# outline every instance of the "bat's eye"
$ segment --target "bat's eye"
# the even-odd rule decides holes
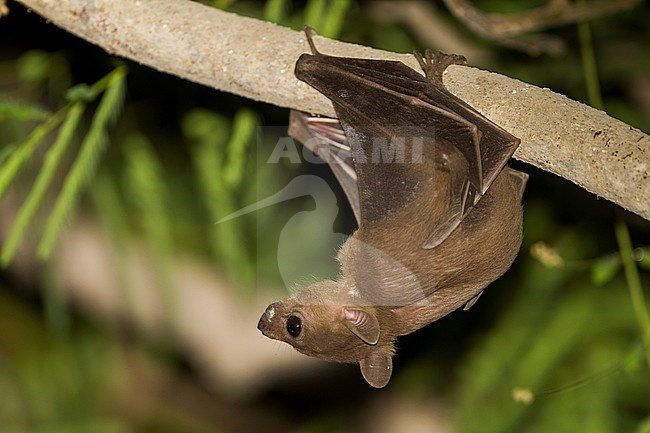
[[[293,337],[295,338],[299,336],[301,332],[303,326],[302,321],[299,317],[295,316],[291,316],[287,319],[286,326],[287,332]]]

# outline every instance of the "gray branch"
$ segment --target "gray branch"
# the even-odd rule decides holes
[[[330,101],[294,77],[293,70],[296,58],[308,48],[303,34],[277,25],[228,13],[186,0],[18,0],[56,25],[115,54],[162,71],[223,91],[284,107],[332,116],[334,112]],[[497,74],[462,66],[451,66],[445,75],[445,83],[452,92],[523,141],[514,157],[570,180],[588,190],[650,220],[650,136],[599,111],[555,93]],[[398,54],[316,37],[316,44],[323,53],[341,56],[399,60],[417,69],[417,64],[410,54]]]

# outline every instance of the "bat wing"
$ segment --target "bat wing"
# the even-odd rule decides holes
[[[350,204],[358,224],[360,223],[360,213],[359,196],[357,184],[357,175],[354,168],[352,154],[341,125],[336,119],[311,116],[306,113],[292,110],[290,115],[289,128],[289,135],[302,143],[313,153],[328,163],[344,191]]]
[[[383,220],[411,203],[431,179],[431,167],[450,171],[447,200],[439,205],[446,208],[423,247],[433,248],[443,241],[482,196],[517,147],[519,141],[447,91],[442,84],[442,72],[450,63],[461,63],[461,57],[427,53],[426,58],[417,56],[425,72],[426,78],[400,62],[343,58],[323,55],[302,55],[296,65],[296,76],[318,90],[332,100],[350,147],[357,176],[357,190],[361,221],[371,223]]]
[[[476,126],[475,144],[480,162],[471,167],[480,167],[481,185],[479,191],[480,195],[484,194],[520,144],[520,140],[489,120],[469,105],[449,92],[444,86],[442,79],[442,74],[447,67],[452,64],[465,64],[465,57],[426,50],[424,59],[418,52],[415,55],[431,84],[424,93],[422,99],[431,103],[437,101],[451,112],[456,113]],[[464,155],[470,155],[469,151],[465,151]],[[451,139],[450,135],[445,137]]]

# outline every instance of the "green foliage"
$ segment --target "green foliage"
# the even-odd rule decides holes
[[[0,264],[5,267],[12,261],[21,242],[25,231],[33,219],[72,140],[85,110],[85,104],[75,101],[67,105],[37,126],[27,139],[13,150],[3,163],[0,175],[0,199],[38,147],[51,132],[63,122],[56,140],[45,156],[44,163],[26,200],[19,212],[11,231],[3,245],[0,255]],[[106,140],[106,127],[116,117],[123,100],[125,69],[121,66],[92,87],[85,94],[84,99],[89,100],[105,90],[105,94],[98,106],[89,130],[83,141],[79,155],[67,176],[53,211],[48,218],[43,237],[39,246],[39,256],[43,259],[48,260],[63,223],[72,210],[85,183],[93,174]]]
[[[38,254],[41,259],[45,260],[49,259],[55,244],[56,239],[64,222],[68,217],[81,192],[82,188],[95,172],[98,160],[104,149],[107,139],[106,129],[109,123],[115,119],[119,112],[123,102],[126,71],[125,67],[119,67],[97,84],[102,87],[105,83],[106,89],[104,95],[97,108],[88,132],[82,142],[80,152],[65,180],[60,194],[53,210],[47,221],[44,233],[38,248]]]
[[[129,314],[135,318],[135,310],[133,306],[133,278],[129,270],[128,264],[133,259],[129,253],[129,236],[127,212],[118,190],[116,183],[106,169],[97,176],[94,188],[91,189],[92,198],[106,236],[110,243],[110,252],[122,298]]]
[[[639,425],[636,431],[636,433],[650,433],[650,417],[649,417],[640,424]]]
[[[7,118],[13,118],[17,120],[43,120],[48,113],[42,108],[37,106],[5,100],[0,100],[0,120]]]
[[[64,154],[71,142],[85,108],[82,103],[76,103],[72,105],[60,130],[56,141],[46,154],[43,166],[36,179],[34,185],[26,199],[17,216],[13,226],[3,246],[0,258],[0,264],[5,267],[11,262],[20,244],[25,230],[32,221],[39,206],[42,202],[47,189],[51,182],[56,170],[59,165]]]
[[[603,102],[601,93],[595,56],[590,25],[588,22],[581,22],[577,24],[580,42],[586,88],[589,102],[592,107],[603,110]],[[584,3],[584,0],[577,2]]]
[[[68,69],[68,61],[61,53],[51,53],[41,50],[30,50],[17,59],[17,71],[19,76],[24,80],[31,83],[47,82],[49,86],[56,82],[65,86],[67,82]]]
[[[13,318],[11,329],[4,326],[0,327],[0,345],[3,349],[3,356],[0,365],[0,421],[0,432],[27,432],[31,433],[52,432],[134,432],[124,422],[101,411],[101,406],[104,400],[103,392],[109,384],[110,377],[107,373],[112,353],[111,345],[99,336],[86,333],[75,333],[74,338],[59,339],[49,334],[35,314],[6,293],[6,287],[0,286],[0,315],[3,319],[3,325],[7,324],[7,318]]]
[[[624,222],[619,220],[615,226],[616,237],[621,253],[621,258],[632,303],[642,338],[645,344],[646,358],[649,368],[650,366],[650,314],[648,304],[645,298],[639,273],[634,261],[633,251],[630,237],[628,229]]]
[[[591,269],[591,281],[598,286],[602,286],[612,280],[621,270],[621,259],[619,255],[606,255],[596,260]]]
[[[241,2],[229,0],[213,0],[212,6],[222,9],[229,9],[234,12],[259,18],[279,24],[292,27],[297,30],[301,29],[305,24],[313,27],[320,35],[331,38],[336,38],[340,35],[353,4],[352,0],[307,0],[304,9],[297,9],[295,2],[284,0],[266,0],[263,5],[261,13],[257,6],[247,2]]]
[[[641,356],[639,350],[629,350],[635,339],[635,322],[630,300],[624,296],[625,283],[619,276],[602,288],[595,288],[576,271],[544,267],[529,260],[523,267],[524,272],[508,306],[501,313],[499,319],[471,352],[461,367],[461,381],[456,417],[458,430],[470,432],[498,432],[575,431],[582,426],[590,426],[589,431],[616,431],[618,378],[622,374],[633,376],[638,382],[648,376],[648,369],[632,371],[626,367]],[[585,243],[568,231],[564,236],[571,238],[570,244],[579,245]],[[570,414],[580,413],[579,419]]]
[[[283,18],[285,14],[287,8],[287,4],[286,0],[267,0],[264,7],[264,19],[268,21],[279,23]]]
[[[124,145],[127,167],[125,173],[127,177],[126,184],[130,186],[129,196],[141,226],[148,247],[161,297],[166,318],[173,322],[175,314],[175,290],[172,271],[173,255],[173,243],[171,223],[167,206],[168,194],[162,167],[149,140],[144,135],[134,134],[127,137],[124,141]]]
[[[64,118],[68,111],[64,109],[53,115],[42,124],[36,127],[26,140],[15,148],[7,158],[1,167],[0,176],[0,199],[2,199],[7,189],[24,165],[44,139]]]
[[[246,164],[246,150],[250,149],[257,125],[255,115],[249,110],[241,110],[235,117],[232,128],[222,116],[203,110],[192,110],[183,119],[183,131],[191,141],[191,152],[198,183],[210,218],[209,243],[214,260],[231,280],[249,287],[255,276],[253,253],[247,248],[245,219],[237,219],[227,226],[216,224],[223,217],[238,210],[242,206],[241,193],[245,188],[255,188],[255,176],[244,177],[245,172],[250,175],[250,165]]]
[[[14,152],[17,146],[13,144],[7,144],[1,149],[0,150],[0,167],[2,167],[2,165],[7,158]]]
[[[352,2],[348,0],[309,0],[305,9],[305,23],[316,29],[323,36],[332,38],[336,38],[341,32],[344,22],[345,17]]]

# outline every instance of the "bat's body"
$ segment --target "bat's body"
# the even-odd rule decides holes
[[[418,56],[426,78],[399,62],[341,58],[323,55],[317,52],[307,33],[314,55],[302,55],[296,65],[296,75],[332,100],[345,135],[319,121],[298,113],[292,114],[291,134],[325,158],[332,167],[344,188],[359,222],[359,228],[341,248],[338,257],[343,272],[337,281],[324,281],[298,290],[286,300],[270,305],[257,325],[267,337],[287,342],[303,353],[336,362],[359,362],[364,376],[373,387],[384,387],[391,377],[395,338],[419,329],[464,305],[470,306],[486,286],[504,273],[514,261],[521,243],[521,199],[527,175],[503,167],[520,142],[449,93],[442,84],[442,73],[449,64],[461,62],[459,57],[427,53],[426,60]],[[336,144],[337,151],[327,146],[328,142]]]

